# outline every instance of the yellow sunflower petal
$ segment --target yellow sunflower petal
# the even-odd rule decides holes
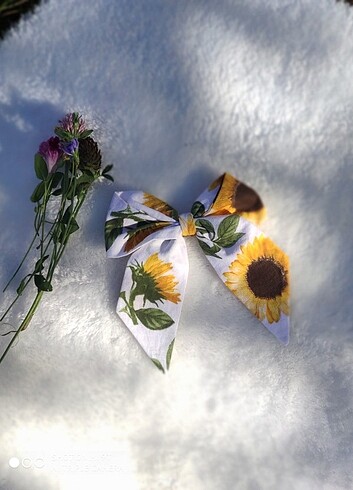
[[[178,284],[178,282],[173,274],[164,275],[166,272],[170,272],[172,269],[172,264],[161,260],[158,255],[158,252],[148,257],[144,264],[144,271],[152,277],[156,288],[162,297],[162,298],[175,303],[179,303],[181,299],[180,293],[178,293],[175,289]]]
[[[211,185],[209,189],[211,190],[219,186],[219,189],[216,197],[213,203],[207,213],[207,215],[238,214],[252,222],[259,224],[266,214],[263,204],[259,196],[254,190],[227,173],[225,173]]]

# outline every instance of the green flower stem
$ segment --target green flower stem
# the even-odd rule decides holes
[[[42,233],[44,228],[45,218],[45,213],[49,199],[51,194],[47,192],[47,186],[45,191],[43,204],[40,207],[44,206],[44,210],[45,210],[41,217],[38,224],[38,216],[40,216],[40,213],[36,212],[35,222],[34,220],[35,233],[31,242],[23,258],[14,273],[9,280],[5,286],[2,292],[5,292],[9,286],[20,270],[32,248],[36,240],[39,235],[39,228],[42,227]],[[43,239],[43,233],[42,238],[40,245],[45,241],[48,235]],[[41,255],[42,256],[44,255],[42,250]],[[51,185],[51,180],[50,182],[49,190]]]
[[[43,291],[39,291],[36,296],[26,316],[22,322],[20,326],[6,348],[0,359],[0,364],[4,359],[9,350],[20,333],[20,332],[26,328],[32,319],[35,312],[40,302],[43,295]]]
[[[49,240],[41,254],[41,258],[45,255],[53,239],[53,231],[55,227],[59,221],[59,216],[63,214],[63,210],[65,206],[65,202],[62,198],[61,202],[59,212],[57,217],[44,240],[44,242],[51,233],[51,236]],[[0,318],[0,322],[4,321],[3,320],[18,300],[28,285],[31,281],[35,273],[34,270],[29,276],[22,289],[21,294],[17,294],[15,298]],[[38,233],[37,231],[28,250],[21,263],[17,269],[15,273],[6,286],[4,292],[16,275],[20,269],[24,262],[24,261],[32,247],[37,237]]]
[[[137,291],[137,287],[136,287],[132,289],[130,294],[129,303],[130,306],[133,307],[134,302],[138,294]]]
[[[2,292],[4,293],[7,289],[21,268],[24,262],[33,246],[37,237],[37,233],[36,232],[24,256],[22,260],[14,273],[10,279],[5,286]]]
[[[22,289],[22,290],[21,294],[17,294],[14,300],[3,314],[0,319],[0,323],[3,320],[14,305],[22,294],[32,279],[35,274],[34,270],[29,276]],[[50,233],[52,235],[51,236],[43,251],[43,253],[41,257],[45,255],[53,239],[53,235],[52,230],[54,229],[55,223],[52,226],[50,231],[49,231],[47,237]],[[7,286],[9,285],[11,281],[10,281]],[[35,235],[34,239],[34,241],[36,237]],[[29,252],[30,251],[28,251],[27,256]]]
[[[47,233],[45,226],[47,222],[47,204],[52,195],[52,180],[50,177],[45,184],[44,194],[41,204],[37,204],[35,222],[34,220],[35,233],[34,237],[26,254],[15,273],[6,286],[5,290],[18,272],[33,246],[38,237],[39,243],[36,249],[40,249],[40,254],[39,261],[43,259],[49,247],[52,246],[51,250],[48,254],[50,258],[47,264],[47,271],[45,281],[50,284],[56,267],[60,261],[72,232],[72,223],[76,223],[76,218],[84,202],[90,187],[101,174],[97,173],[90,184],[76,196],[78,173],[79,159],[77,151],[70,160],[71,168],[66,164],[64,178],[66,183],[64,191],[61,197],[60,206],[55,219]],[[39,289],[33,303],[18,330],[7,332],[5,335],[15,332],[0,359],[1,363],[21,331],[25,330],[31,321],[45,291]],[[3,315],[0,320],[2,321],[14,305],[29,283],[37,273],[44,275],[40,269],[34,269],[32,273],[28,275],[28,279],[21,282],[21,292],[17,296]],[[132,304],[131,306],[127,305],[133,320],[134,324],[138,323]],[[63,227],[63,220],[65,212],[68,214],[68,218],[65,222],[66,227]],[[43,265],[43,262],[36,262]],[[66,205],[70,201],[69,206]]]
[[[34,314],[43,294],[43,291],[38,291],[37,295],[31,307],[16,333],[11,340],[3,354],[0,360],[1,363],[20,332],[27,328],[28,325],[32,319]],[[58,263],[64,251],[70,235],[68,234],[64,237],[62,246],[59,249],[59,253],[58,255],[53,252],[51,262],[48,273],[47,280],[51,280],[56,266]],[[81,195],[73,211],[72,216],[74,218],[76,217],[86,197],[87,191],[84,191]],[[63,212],[67,200],[65,195],[61,201],[60,209],[58,213],[57,220],[55,220],[55,225],[52,225],[52,229],[61,222],[59,218],[63,216]],[[0,321],[2,321],[21,295],[18,295],[3,315]],[[51,237],[45,248],[41,254],[41,257],[44,256],[53,238],[53,232]],[[32,272],[23,289],[23,291],[33,277],[35,272]],[[69,228],[70,221],[69,220],[68,226]]]
[[[45,220],[47,205],[50,195],[50,190],[51,182],[50,180],[49,189],[49,196],[48,193],[48,189],[46,181],[44,181],[45,189],[43,203],[43,208],[41,220],[41,237],[40,241],[41,257],[43,257],[44,256],[43,251],[44,238],[45,230]]]
[[[60,206],[57,216],[47,235],[51,234],[51,239],[50,237],[49,243],[53,240],[57,227],[61,224],[62,220],[65,210],[66,204],[68,200],[68,196],[71,191],[71,186],[73,186],[73,199],[75,194],[76,186],[76,181],[77,177],[76,172],[77,164],[75,159],[73,157],[72,163],[72,167],[70,179],[68,187],[65,193],[62,194]],[[54,247],[51,256],[49,264],[47,276],[47,280],[50,282],[55,268],[59,260],[57,249],[58,248],[57,241],[54,241]],[[65,170],[65,179],[68,174],[68,169],[66,165]],[[44,256],[45,252],[44,253],[40,256]]]
[[[19,294],[17,294],[15,298],[4,313],[3,314],[0,319],[0,322],[4,321],[2,320],[4,319],[15,304],[21,295]],[[23,288],[22,293],[31,280],[34,274],[35,273],[31,273]]]
[[[54,271],[63,254],[70,236],[68,232],[72,219],[76,219],[78,213],[86,197],[87,191],[85,191],[78,199],[67,224],[67,225],[62,242],[58,250],[55,249],[51,259],[46,280],[50,282],[53,276]]]
[[[125,293],[120,296],[126,304],[126,308],[124,308],[124,311],[128,314],[132,321],[134,325],[138,325],[138,321],[134,308],[134,302],[137,295],[136,293],[136,289],[132,289],[130,295],[129,301],[127,301]]]
[[[52,257],[48,272],[47,279],[50,282],[52,278],[55,268],[59,261],[64,251],[70,235],[68,233],[67,236],[64,236],[63,242],[58,254],[52,254]],[[86,197],[87,191],[85,191],[80,197],[77,203],[71,216],[75,219]],[[32,315],[27,318],[28,314],[26,317],[27,321],[22,323],[19,329],[14,337],[17,337],[18,334],[27,327],[31,320],[33,316],[35,309]],[[20,295],[17,295],[13,302],[10,305],[1,318],[0,321],[2,321],[17,301]],[[50,239],[45,248],[41,254],[41,257],[44,256],[52,240],[52,235]],[[25,284],[23,290],[25,289],[33,277],[35,272],[32,272]],[[63,214],[62,211],[65,207],[66,199],[62,199],[61,208],[58,214]],[[3,359],[16,338],[13,338],[7,348],[3,356],[0,361]],[[44,291],[40,291],[37,293],[42,295]],[[60,223],[59,219],[56,223]],[[70,220],[68,226],[68,228],[70,224]]]

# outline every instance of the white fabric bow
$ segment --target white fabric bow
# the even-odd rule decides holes
[[[139,191],[127,191],[115,192],[108,212],[105,229],[107,257],[118,258],[130,254],[117,305],[118,314],[155,364],[164,372],[169,367],[184,297],[189,265],[184,237],[195,235],[205,255],[223,282],[265,326],[271,332],[282,342],[287,344],[289,337],[289,260],[285,253],[269,238],[264,235],[251,221],[258,221],[264,216],[264,208],[260,198],[255,191],[226,173],[216,180],[199,197],[192,206],[191,213],[180,214],[168,204],[149,194]]]

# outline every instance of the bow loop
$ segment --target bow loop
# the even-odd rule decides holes
[[[266,215],[265,209],[261,199],[257,192],[240,181],[228,173],[224,173],[211,184],[197,199],[194,203],[191,211],[195,218],[207,216],[234,214],[238,214],[244,218],[256,224],[260,223]]]
[[[169,239],[175,239],[180,235],[180,231],[177,219],[178,215],[176,211],[165,203],[152,195],[137,191],[123,191],[121,192],[115,192],[109,210],[105,226],[105,242],[108,257],[115,258],[121,257],[129,254],[135,251],[152,240],[158,240],[163,241]]]

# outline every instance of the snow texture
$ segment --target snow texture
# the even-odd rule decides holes
[[[0,489],[5,490],[69,490],[77,488],[187,490],[327,490],[352,488],[353,398],[352,292],[353,232],[351,207],[353,182],[353,9],[332,0],[64,0],[50,0],[24,21],[0,44],[0,272],[2,285],[12,273],[32,236],[33,207],[28,199],[36,183],[31,159],[40,141],[48,137],[57,120],[70,110],[82,111],[96,129],[106,164],[114,163],[115,184],[99,184],[85,204],[80,219],[81,230],[74,235],[55,277],[54,292],[46,296],[34,320],[0,368]],[[155,368],[116,315],[115,307],[126,261],[105,258],[103,231],[105,216],[114,189],[142,189],[164,199],[184,213],[199,193],[224,170],[233,174],[260,192],[269,212],[263,228],[291,257],[293,314],[290,345],[284,348],[225,288],[206,260],[193,237],[187,239],[191,269],[170,372],[165,376]],[[17,326],[34,293],[24,295],[7,322]],[[4,309],[14,295],[15,286],[0,298]]]

